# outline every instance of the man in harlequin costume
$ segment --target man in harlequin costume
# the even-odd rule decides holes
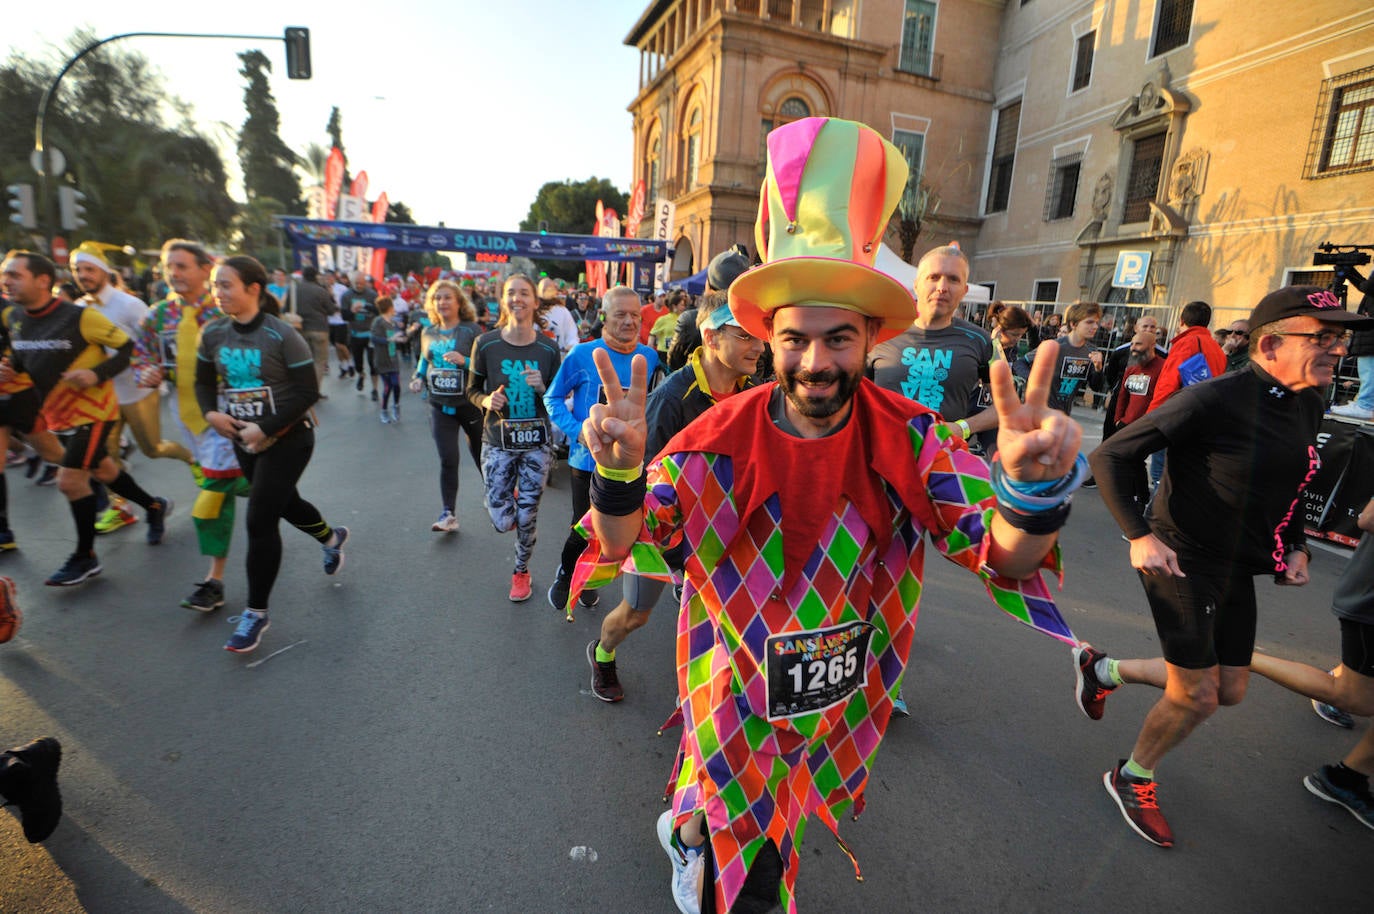
[[[1037,361],[1021,404],[1005,362],[993,366],[994,399],[999,413],[999,458],[991,470],[945,429],[938,414],[863,379],[865,352],[912,324],[915,303],[903,285],[871,268],[884,227],[907,182],[908,170],[900,151],[863,124],[810,117],[772,131],[755,239],[766,262],[737,279],[728,292],[730,308],[746,332],[771,341],[779,380],[733,396],[681,432],[643,469],[645,369],[639,365],[626,392],[602,364],[609,402],[594,407],[582,430],[596,463],[592,482],[591,541],[573,578],[574,591],[638,568],[645,551],[684,543],[686,556],[676,655],[683,734],[672,810],[659,819],[659,838],[673,865],[673,897],[682,912],[794,910],[799,844],[807,815],[815,814],[835,833],[838,815],[862,810],[865,785],[910,651],[928,535],[938,552],[980,576],[998,607],[1067,643],[1075,643],[1039,573],[1059,566],[1056,537],[1068,514],[1067,496],[1086,474],[1077,423],[1046,405],[1053,360]]]

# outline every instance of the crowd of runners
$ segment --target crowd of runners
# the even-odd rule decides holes
[[[433,533],[458,534],[461,466],[471,459],[490,524],[513,537],[509,601],[540,595],[565,618],[618,592],[585,652],[594,697],[611,704],[624,699],[617,654],[664,600],[676,612],[679,746],[671,808],[657,824],[682,911],[794,909],[802,821],[814,814],[838,837],[840,815],[862,810],[868,772],[890,720],[906,713],[901,684],[914,633],[926,543],[979,578],[998,607],[1072,647],[1075,700],[1089,719],[1101,719],[1109,694],[1126,682],[1163,689],[1130,753],[1103,774],[1104,787],[1132,830],[1156,845],[1172,846],[1153,775],[1156,764],[1219,706],[1240,702],[1251,670],[1304,694],[1334,723],[1374,712],[1374,549],[1366,536],[1337,591],[1341,662],[1332,673],[1254,653],[1256,576],[1304,585],[1309,552],[1292,507],[1312,472],[1324,390],[1356,331],[1374,324],[1319,288],[1277,289],[1217,342],[1206,302],[1187,304],[1176,329],[1142,318],[1103,354],[1099,305],[1079,302],[1051,321],[994,302],[981,325],[958,317],[970,264],[956,244],[927,251],[910,290],[873,268],[871,251],[906,180],[901,155],[867,126],[810,118],[774,132],[760,213],[757,265],[741,247],[711,259],[705,294],[592,291],[518,273],[499,278],[268,273],[252,256],[215,257],[193,240],[168,240],[146,301],[131,293],[99,245],[83,245],[71,257],[76,296],[44,255],[13,250],[4,258],[0,426],[11,466],[56,483],[73,516],[75,548],[46,584],[73,587],[102,572],[96,540],[143,520],[149,545],[162,543],[174,499],[142,489],[123,462],[129,452],[184,462],[197,492],[190,514],[208,569],[181,606],[206,614],[226,605],[226,563],[239,497],[246,498],[246,587],[228,651],[248,654],[261,644],[282,556],[281,520],[317,541],[326,576],[340,572],[351,531],[331,523],[297,488],[310,461],[322,381],[335,377],[374,400],[381,424],[401,423],[403,392],[419,398],[437,454]],[[1040,572],[1073,568],[1056,543],[1076,489],[1097,486],[1121,527],[1161,640],[1162,658],[1118,661],[1068,629]],[[0,794],[34,810],[34,834],[51,832],[59,747],[40,742],[0,756]],[[1368,732],[1347,758],[1306,778],[1307,788],[1374,828],[1374,739]],[[562,545],[556,567],[532,569],[542,494],[559,459],[570,468],[572,512],[553,520]],[[1073,408],[1094,390],[1105,396],[1103,444],[1086,460]],[[11,524],[0,476],[0,551],[19,548],[23,519]],[[0,582],[0,642],[19,626],[12,588]],[[1357,522],[1374,531],[1374,500]],[[865,201],[834,213],[826,200]]]

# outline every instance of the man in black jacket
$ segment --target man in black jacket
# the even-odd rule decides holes
[[[1320,392],[1330,383],[1352,327],[1374,325],[1374,321],[1345,310],[1334,293],[1315,287],[1286,287],[1264,297],[1251,313],[1251,366],[1183,388],[1160,406],[1118,431],[1089,457],[1103,497],[1130,542],[1130,561],[1140,575],[1163,649],[1163,658],[1117,661],[1085,644],[1075,649],[1078,706],[1090,719],[1101,719],[1107,694],[1124,682],[1149,683],[1166,691],[1147,715],[1131,754],[1103,776],[1104,785],[1132,829],[1157,846],[1172,847],[1173,835],[1159,808],[1153,768],[1221,705],[1239,704],[1247,688],[1256,628],[1255,575],[1271,575],[1282,585],[1306,585],[1308,553],[1297,499],[1320,465],[1315,446],[1324,406]],[[1163,481],[1143,518],[1135,502],[1132,480],[1146,455],[1168,449]]]

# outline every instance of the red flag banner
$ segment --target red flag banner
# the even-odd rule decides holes
[[[369,181],[366,171],[365,170],[358,173],[353,180],[350,189],[351,195],[365,199]]]
[[[326,163],[324,191],[324,207],[327,219],[335,218],[338,197],[341,191],[345,166],[343,152],[337,147],[332,147]]]
[[[637,237],[639,228],[646,211],[646,183],[641,179],[635,186],[630,201],[626,224],[626,236],[633,238]]]
[[[385,275],[386,249],[378,248],[373,250],[371,257],[370,274],[379,284]],[[385,223],[389,205],[388,195],[383,191],[374,202],[372,209],[372,223],[377,224]]]

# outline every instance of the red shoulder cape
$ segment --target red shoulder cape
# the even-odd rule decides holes
[[[662,454],[697,452],[721,454],[732,459],[734,497],[742,521],[737,536],[750,531],[764,503],[776,493],[785,524],[775,517],[769,521],[782,530],[784,549],[783,590],[789,590],[803,570],[841,499],[851,501],[875,536],[881,555],[890,543],[895,510],[886,488],[894,490],[898,502],[916,515],[927,529],[937,526],[915,456],[921,445],[913,442],[907,424],[921,414],[935,415],[931,410],[863,379],[853,399],[853,412],[844,428],[829,437],[808,440],[787,434],[773,424],[767,407],[776,383],[741,392],[716,405],[677,434],[663,449]],[[766,541],[768,531],[754,531],[757,543]]]

